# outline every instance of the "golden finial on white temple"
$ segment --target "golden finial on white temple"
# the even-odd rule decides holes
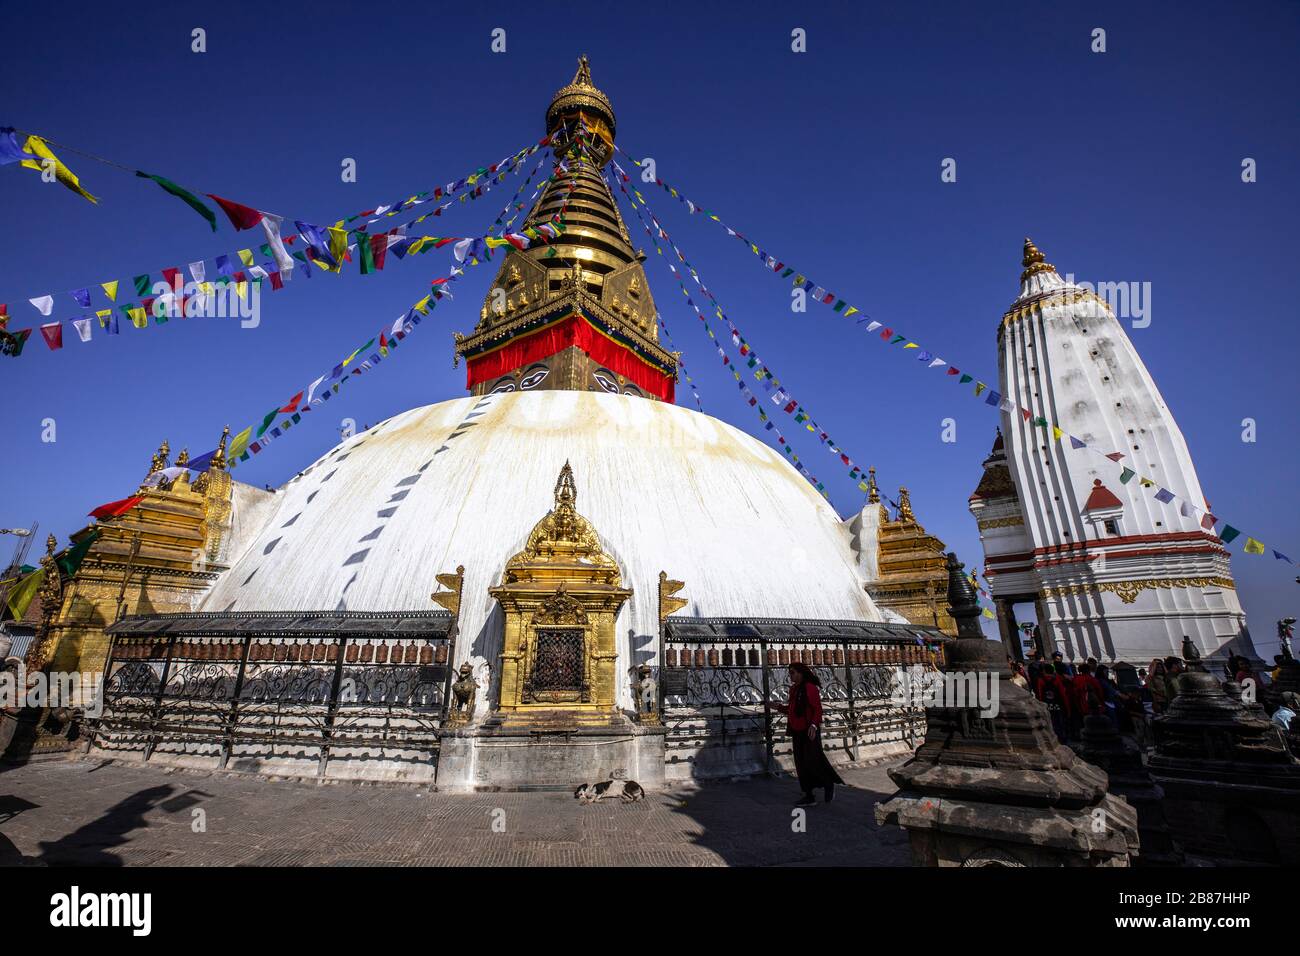
[[[1025,281],[1032,275],[1043,272],[1055,271],[1054,266],[1046,262],[1044,254],[1039,250],[1030,238],[1026,237],[1024,241],[1024,248],[1022,262],[1024,269],[1020,281]]]

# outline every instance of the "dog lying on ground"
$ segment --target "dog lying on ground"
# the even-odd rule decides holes
[[[630,803],[642,800],[645,796],[645,790],[635,781],[609,780],[601,782],[581,785],[574,791],[574,797],[581,803],[593,803],[605,798],[619,797],[623,803]]]

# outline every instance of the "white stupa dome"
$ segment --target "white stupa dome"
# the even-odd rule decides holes
[[[465,566],[457,658],[494,661],[501,648],[501,616],[487,588],[499,583],[506,561],[522,548],[532,527],[552,508],[556,478],[565,461],[571,462],[578,489],[577,510],[593,524],[605,551],[619,563],[623,584],[634,592],[617,619],[620,658],[656,650],[658,573],[686,582],[682,615],[885,621],[866,593],[849,544],[849,533],[832,507],[776,452],[730,425],[695,411],[642,398],[595,392],[553,390],[465,397],[407,411],[343,442],[265,501],[235,494],[230,564],[198,610],[431,610],[436,574]]]

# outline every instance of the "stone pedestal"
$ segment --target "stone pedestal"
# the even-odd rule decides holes
[[[1226,693],[1216,678],[1205,670],[1194,647],[1185,639],[1183,651],[1189,669],[1179,677],[1179,692],[1167,712],[1153,722],[1156,750],[1148,765],[1152,778],[1165,792],[1164,810],[1170,826],[1189,858],[1196,857],[1220,865],[1265,864],[1300,865],[1300,767],[1277,727],[1252,708]]]
[[[1107,793],[1107,776],[1057,743],[1046,707],[1010,681],[1004,645],[983,639],[970,608],[978,610],[960,566],[950,554],[950,603],[961,635],[951,648],[946,675],[994,674],[993,714],[981,717],[979,709],[967,706],[927,707],[927,737],[912,760],[889,774],[902,789],[875,810],[878,824],[894,823],[909,831],[915,864],[926,866],[1126,866],[1137,849],[1137,814],[1127,803]]]
[[[648,791],[664,787],[665,759],[665,728],[639,725],[621,717],[602,727],[584,726],[541,728],[518,724],[506,725],[490,723],[482,727],[450,731],[442,738],[436,785],[440,791],[459,792],[492,791],[573,790],[581,784],[612,779],[635,780]]]
[[[1085,718],[1081,743],[1074,748],[1082,759],[1104,771],[1108,775],[1110,793],[1125,799],[1136,810],[1140,849],[1132,864],[1143,866],[1182,866],[1184,862],[1182,849],[1172,838],[1163,807],[1164,792],[1151,778],[1135,742],[1117,733],[1112,722],[1106,716],[1090,715]]]

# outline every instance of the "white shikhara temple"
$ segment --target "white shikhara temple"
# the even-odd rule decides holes
[[[998,330],[1000,392],[1031,417],[1003,410],[1001,429],[969,506],[978,523],[1003,640],[1019,652],[1012,605],[1033,602],[1046,653],[1059,649],[1068,660],[1093,658],[1144,665],[1155,657],[1181,656],[1182,637],[1189,636],[1205,658],[1237,652],[1256,658],[1221,540],[1202,526],[1200,514],[1180,501],[1208,509],[1184,436],[1119,320],[1098,295],[1063,280],[1030,240],[1026,238],[1020,291]],[[1091,451],[1074,449],[1033,420],[1043,418],[1089,445],[1123,455],[1115,465]],[[1178,497],[1171,506],[1154,499],[1160,487]],[[1136,473],[1121,483],[1121,465]]]

